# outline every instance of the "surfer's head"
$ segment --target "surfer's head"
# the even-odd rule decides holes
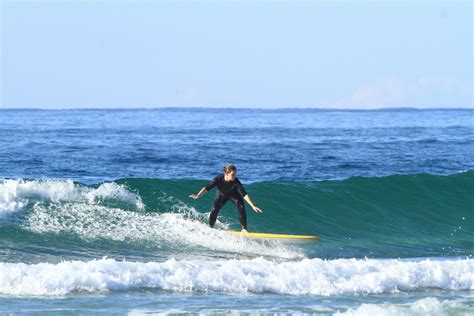
[[[224,166],[223,170],[224,172],[224,176],[226,181],[234,181],[236,176],[237,170],[236,166],[231,164],[229,165]]]

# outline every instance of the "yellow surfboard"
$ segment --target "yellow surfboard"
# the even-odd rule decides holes
[[[319,241],[320,237],[316,236],[304,235],[295,235],[279,234],[257,233],[251,232],[247,233],[243,233],[239,231],[235,231],[225,230],[230,234],[238,236],[251,238],[258,239],[272,240],[290,243],[310,242]]]

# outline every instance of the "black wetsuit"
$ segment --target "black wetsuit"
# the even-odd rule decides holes
[[[205,188],[208,191],[217,186],[218,190],[213,205],[209,219],[209,226],[213,227],[217,219],[220,210],[225,203],[230,199],[237,208],[239,215],[240,224],[242,225],[242,228],[247,229],[247,220],[243,198],[247,194],[240,181],[236,177],[234,181],[228,181],[228,182],[224,180],[224,174],[220,174],[211,181],[208,184]]]

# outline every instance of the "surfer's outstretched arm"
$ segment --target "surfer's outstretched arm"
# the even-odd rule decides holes
[[[207,187],[203,187],[197,194],[193,194],[189,195],[190,198],[197,199],[199,198],[208,192],[209,191],[205,188]]]
[[[244,197],[245,201],[250,205],[255,212],[259,213],[263,213],[263,212],[260,208],[256,207],[251,199],[247,193]]]
[[[196,194],[193,194],[189,195],[190,198],[197,199],[211,190],[216,186],[218,181],[219,181],[219,176],[216,176],[205,186]]]

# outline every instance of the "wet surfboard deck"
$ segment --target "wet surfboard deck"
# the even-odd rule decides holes
[[[239,236],[245,238],[250,238],[258,240],[270,240],[283,242],[288,243],[305,243],[319,241],[320,237],[316,236],[306,235],[296,235],[280,234],[262,233],[258,233],[254,232],[244,233],[237,231],[226,230],[226,232],[236,236]]]

